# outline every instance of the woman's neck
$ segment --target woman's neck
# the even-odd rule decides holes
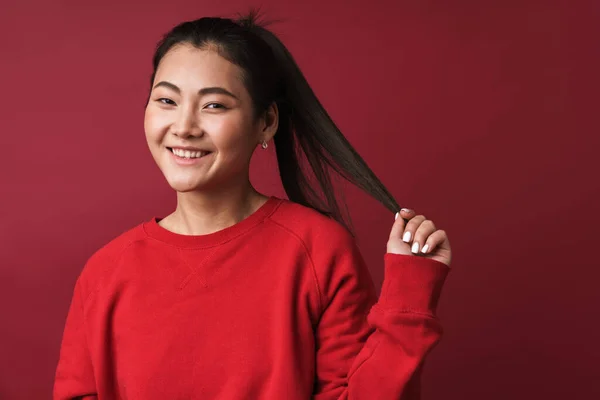
[[[218,193],[195,192],[177,193],[177,209],[171,214],[160,221],[159,225],[172,232],[185,235],[201,235],[213,233],[238,223],[253,213],[265,203],[268,197],[257,192],[252,186],[248,186]]]

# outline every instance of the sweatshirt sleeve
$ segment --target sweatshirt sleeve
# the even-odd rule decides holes
[[[91,400],[97,398],[93,369],[86,337],[81,283],[79,278],[75,286],[63,333],[59,359],[55,375],[53,394],[53,400],[82,399]]]
[[[321,293],[323,300],[323,310],[316,332],[317,353],[314,398],[320,400],[342,399],[347,400],[378,399],[384,400],[391,399],[414,400],[420,398],[420,371],[425,357],[440,339],[442,328],[435,314],[438,299],[449,268],[443,263],[419,256],[386,253],[384,257],[384,279],[380,296],[377,301],[371,275],[353,239],[343,252],[328,261],[320,260],[330,264],[321,277]]]

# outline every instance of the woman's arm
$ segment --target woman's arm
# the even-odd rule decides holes
[[[53,400],[97,399],[93,369],[86,337],[82,292],[79,278],[75,286],[64,329],[59,359],[55,376],[53,395]]]
[[[386,253],[384,257],[384,279],[381,295],[377,301],[371,277],[363,259],[354,241],[347,238],[346,243],[330,261],[330,265],[321,275],[321,291],[324,303],[322,315],[316,333],[317,350],[315,399],[383,399],[418,399],[420,395],[419,375],[425,357],[440,339],[442,328],[435,314],[437,304],[443,284],[449,270],[447,265],[434,259],[411,255]]]

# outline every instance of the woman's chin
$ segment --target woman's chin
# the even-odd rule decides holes
[[[203,185],[199,182],[190,180],[172,179],[167,179],[169,184],[172,189],[178,192],[182,192],[183,193],[196,191],[201,190]]]

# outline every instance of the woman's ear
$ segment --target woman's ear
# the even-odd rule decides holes
[[[279,116],[278,109],[276,102],[273,102],[267,109],[263,115],[261,123],[261,139],[268,142],[270,140],[271,140],[277,131],[278,127]]]

